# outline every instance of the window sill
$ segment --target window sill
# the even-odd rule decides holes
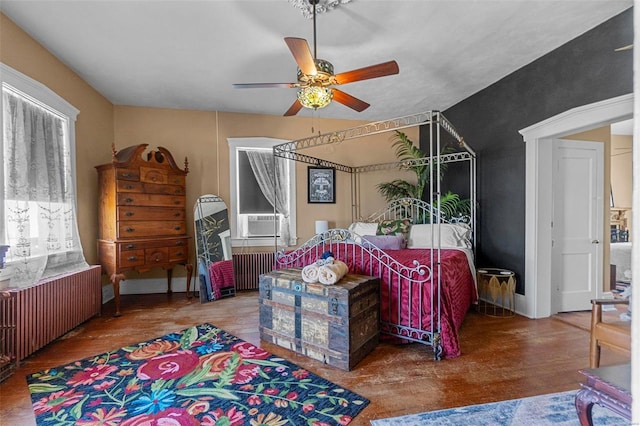
[[[262,247],[269,246],[274,247],[276,244],[274,237],[266,237],[262,238],[258,237],[251,238],[237,238],[231,239],[231,246],[239,248],[246,247]],[[278,248],[283,246],[283,241],[278,239],[277,244]],[[297,241],[297,237],[292,236],[290,241]]]
[[[231,239],[231,243],[232,247],[244,247],[265,246],[275,246],[275,241],[274,237],[266,237],[262,238],[258,237],[254,237],[252,238],[239,238]]]

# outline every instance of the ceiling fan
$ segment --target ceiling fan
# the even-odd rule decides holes
[[[396,61],[390,61],[337,74],[334,74],[333,64],[325,60],[317,58],[316,39],[316,5],[319,0],[309,0],[313,7],[313,43],[314,47],[313,56],[306,40],[301,38],[288,37],[284,39],[298,65],[297,82],[293,83],[247,83],[233,84],[233,88],[298,88],[297,99],[285,113],[284,116],[294,116],[304,107],[314,109],[323,108],[334,100],[358,112],[363,111],[371,105],[334,87],[335,86],[399,73],[399,68]]]

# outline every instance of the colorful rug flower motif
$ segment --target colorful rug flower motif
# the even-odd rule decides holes
[[[80,425],[84,426],[111,425],[199,425],[208,426],[267,425],[271,426],[294,425],[322,426],[327,425],[347,425],[370,401],[281,358],[277,357],[210,324],[203,324],[180,332],[26,376],[38,425]]]

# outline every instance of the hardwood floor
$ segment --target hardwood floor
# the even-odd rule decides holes
[[[121,296],[122,317],[113,317],[114,303],[104,304],[102,316],[90,320],[25,360],[13,376],[0,384],[0,425],[34,425],[35,421],[25,378],[26,374],[146,340],[204,322],[211,323],[243,339],[258,345],[344,387],[367,397],[372,402],[353,420],[352,425],[368,425],[370,420],[451,407],[483,403],[576,389],[581,378],[576,370],[589,366],[589,333],[584,327],[561,318],[532,320],[519,316],[508,318],[492,318],[470,311],[460,331],[462,355],[458,358],[434,362],[430,349],[421,344],[397,345],[382,343],[351,372],[345,372],[259,340],[257,292],[244,292],[233,298],[202,304],[196,299],[187,299],[184,293]],[[603,349],[602,366],[627,361],[625,357]]]

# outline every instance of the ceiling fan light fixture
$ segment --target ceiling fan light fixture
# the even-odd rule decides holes
[[[297,94],[297,98],[304,107],[312,109],[316,109],[323,108],[330,104],[333,98],[333,90],[329,87],[317,86],[307,86],[300,89]]]

